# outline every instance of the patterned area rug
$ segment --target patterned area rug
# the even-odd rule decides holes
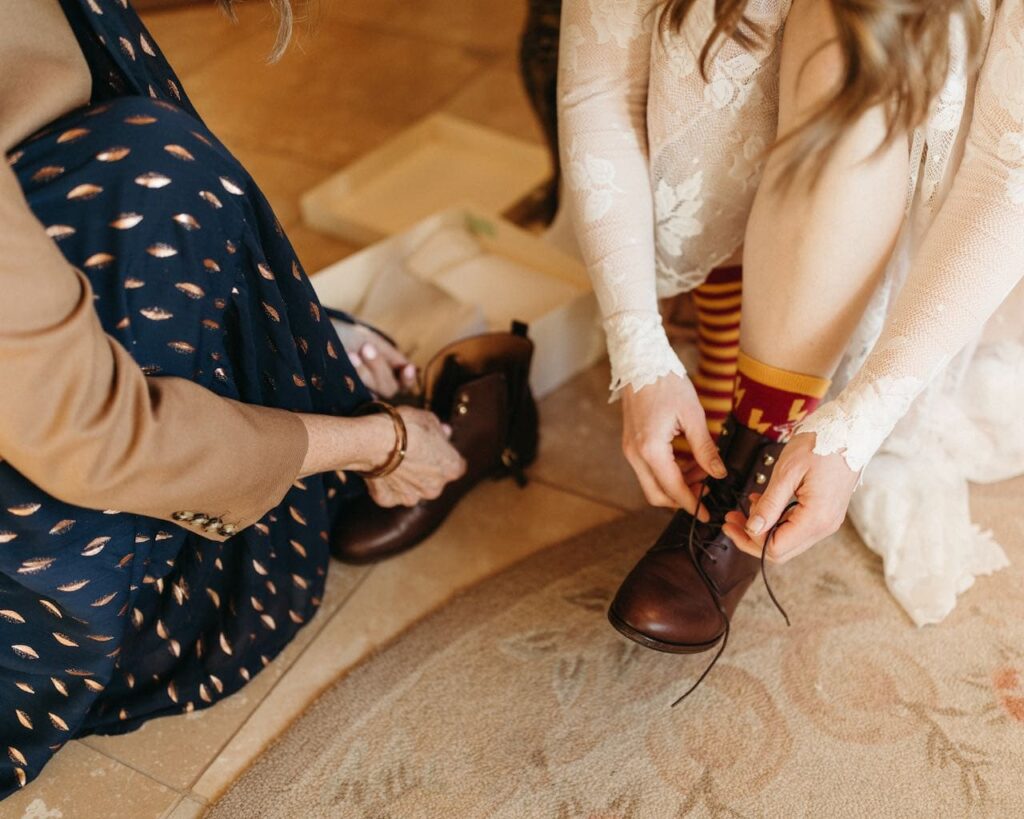
[[[656,654],[622,639],[605,623],[605,608],[618,583],[666,520],[660,513],[646,512],[620,520],[539,554],[460,597],[334,685],[236,784],[212,810],[210,817],[561,817],[947,817],[1024,816],[1024,600],[1021,593],[1024,541],[1008,545],[1013,567],[977,583],[943,625],[919,630],[912,625],[884,588],[879,562],[849,528],[790,565],[770,570],[773,586],[794,621],[788,630],[759,584],[743,601],[726,655],[701,689],[676,709],[668,708],[708,659]]]

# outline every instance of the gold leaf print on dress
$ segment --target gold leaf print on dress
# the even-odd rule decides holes
[[[31,178],[33,182],[43,182],[50,181],[58,177],[66,170],[60,166],[45,166],[34,173]]]
[[[191,231],[200,229],[200,224],[193,216],[187,213],[179,213],[172,217],[173,221],[182,226],[186,230]]]
[[[16,684],[16,687],[28,694],[34,695],[35,691],[33,687],[27,683],[18,681]]]
[[[69,647],[79,647],[79,644],[65,634],[58,632],[53,632],[52,635],[56,641],[62,645]],[[63,684],[58,681],[54,680],[54,685],[59,687],[57,688],[66,695],[66,690],[62,690]]]
[[[116,146],[101,152],[95,156],[98,161],[110,163],[120,161],[129,155],[131,151],[128,147]]]
[[[160,189],[169,185],[172,181],[168,176],[155,172],[147,172],[136,177],[134,181],[139,185],[151,189]]]
[[[131,42],[123,36],[119,36],[119,43],[123,52],[134,61],[136,58],[135,50]]]
[[[194,161],[195,157],[187,149],[182,146],[174,144],[169,144],[164,147],[164,150],[175,158],[185,161]]]
[[[216,195],[209,191],[202,190],[198,193],[200,197],[217,209],[223,208],[223,205],[221,201]]]
[[[84,263],[84,267],[93,269],[100,268],[107,266],[115,260],[115,256],[109,253],[96,253],[89,257]]]
[[[195,352],[194,346],[184,341],[173,341],[168,342],[167,346],[176,352],[182,354],[191,354]]]
[[[197,300],[203,298],[205,295],[205,291],[199,286],[193,283],[183,282],[174,284],[176,288],[190,298]]]
[[[70,129],[62,133],[56,140],[58,144],[63,144],[73,142],[86,136],[90,133],[89,129],[79,127]]]
[[[294,585],[299,588],[304,590],[308,589],[308,581],[304,578],[296,574],[292,574],[291,577]]]
[[[95,680],[89,679],[87,678],[82,681],[86,687],[95,692],[101,692],[104,688],[103,684]]]
[[[272,281],[275,279],[274,273],[268,265],[264,263],[260,263],[256,266],[261,276],[265,279]]]
[[[55,524],[49,531],[49,535],[61,535],[66,533],[72,529],[76,521],[73,519],[64,519]]]
[[[221,631],[219,637],[219,643],[222,651],[229,656],[233,653],[230,645],[223,631]]]
[[[172,654],[176,657],[181,657],[181,650],[180,643],[174,639],[170,639],[168,642],[168,647]]]
[[[212,259],[206,258],[203,263],[205,269],[212,272],[220,272],[221,269],[217,262]]]
[[[178,695],[176,687],[173,680],[167,684],[167,693],[169,697],[174,703],[178,703]]]
[[[67,225],[59,224],[46,227],[46,232],[49,237],[56,241],[63,239],[75,234],[76,230],[72,227]]]
[[[99,554],[111,539],[109,536],[102,536],[94,539],[88,543],[81,553],[83,557],[91,557]]]
[[[10,167],[12,167],[17,164],[20,159],[24,156],[24,151],[18,151],[8,156],[8,163]]]
[[[27,760],[20,750],[12,746],[8,746],[8,754],[12,761],[21,765],[27,765]]]
[[[163,321],[173,318],[173,313],[159,307],[140,308],[140,314],[149,319],[155,321]]]
[[[307,522],[303,515],[293,506],[289,506],[289,512],[292,518],[298,523],[306,526]]]
[[[103,192],[103,187],[89,183],[84,183],[73,188],[67,195],[67,200],[75,200],[86,201],[94,198]]]
[[[132,277],[127,277],[124,282],[125,289],[138,289],[145,286],[145,281]]]
[[[276,630],[276,623],[272,617],[268,614],[265,613],[260,615],[260,619],[266,626],[272,630]]]
[[[304,558],[307,557],[307,552],[302,544],[295,540],[289,540],[290,544],[295,552]]]
[[[143,52],[152,57],[156,57],[157,55],[153,47],[143,33],[139,35],[140,46]]]
[[[55,562],[56,558],[50,557],[42,557],[38,558],[33,558],[23,561],[17,572],[21,574],[33,574],[44,570],[50,567]],[[0,542],[3,542],[1,537]]]
[[[244,190],[235,182],[230,178],[222,176],[220,179],[221,184],[226,191],[234,195],[239,196],[244,195]]]
[[[83,588],[91,582],[88,578],[83,580],[75,581],[57,586],[57,590],[66,593],[71,593],[79,590]]]
[[[292,261],[292,271],[293,277],[297,280],[302,281],[302,273],[299,265],[297,261]]]
[[[7,510],[10,514],[21,517],[26,517],[32,515],[41,508],[41,504],[37,503],[26,503],[7,508]]]
[[[132,115],[123,119],[126,124],[138,126],[143,126],[152,124],[158,121],[156,118],[148,115]]]
[[[32,647],[22,644],[16,644],[11,646],[12,650],[19,656],[26,659],[39,659],[39,654]]]
[[[15,709],[16,716],[20,724],[28,730],[33,730],[33,724],[28,714],[19,709]]]
[[[118,218],[109,223],[110,227],[120,230],[127,230],[135,227],[143,221],[144,217],[142,214],[134,213],[122,213]]]
[[[169,258],[177,255],[179,250],[165,243],[157,243],[150,246],[145,250],[148,254],[157,258]]]
[[[10,542],[17,538],[17,534],[12,532],[6,531],[0,531],[0,544],[5,544]]]
[[[39,599],[39,603],[50,613],[58,618],[63,618],[63,615],[59,607],[51,601],[44,599]]]
[[[269,318],[275,322],[280,322],[280,315],[274,307],[264,301],[262,304],[265,312]]]
[[[67,723],[60,717],[52,712],[48,712],[48,716],[53,726],[60,730],[65,731],[69,730]]]
[[[0,609],[0,618],[4,619],[10,622],[19,623],[26,623],[24,617],[14,610],[6,609]]]
[[[114,591],[103,596],[94,601],[89,605],[92,607],[101,607],[109,603],[117,596],[118,592]]]

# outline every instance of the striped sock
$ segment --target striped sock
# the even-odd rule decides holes
[[[740,352],[739,356],[735,392],[735,406],[734,413],[739,423],[776,441],[786,441],[792,433],[793,428],[820,404],[831,384],[829,379],[782,370],[760,362]]]
[[[714,269],[706,280],[694,293],[694,300],[697,310],[698,368],[691,378],[706,416],[709,430],[713,438],[717,438],[728,415],[732,409],[739,345],[742,286],[742,266],[733,266]],[[690,454],[689,443],[681,436],[674,443],[675,452],[686,460]]]

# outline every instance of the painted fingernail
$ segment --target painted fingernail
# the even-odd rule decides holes
[[[361,353],[365,359],[371,361],[377,358],[378,353],[375,347],[370,344],[366,344],[361,349]]]
[[[765,521],[760,515],[756,515],[749,519],[746,528],[747,532],[753,535],[759,535],[763,530],[765,526]]]

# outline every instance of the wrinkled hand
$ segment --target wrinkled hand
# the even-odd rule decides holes
[[[391,398],[403,388],[410,388],[416,384],[416,369],[404,354],[377,332],[362,325],[339,322],[334,323],[341,340],[362,381],[371,391],[384,398]]]
[[[368,491],[375,502],[381,507],[413,506],[422,500],[436,499],[448,483],[463,476],[466,466],[465,461],[450,443],[451,428],[442,424],[436,415],[427,411],[403,406],[399,411],[406,425],[408,436],[406,457],[397,470],[384,478],[367,480]]]
[[[622,446],[626,457],[637,476],[648,502],[654,506],[685,509],[693,514],[696,509],[700,483],[708,474],[725,478],[726,471],[707,427],[705,414],[690,380],[670,373],[638,391],[626,386],[622,396],[624,425]],[[672,445],[673,440],[680,435],[684,435],[692,448],[695,464],[684,474],[676,460]],[[699,514],[702,520],[708,519],[702,506]]]
[[[843,522],[854,490],[858,481],[858,474],[850,469],[841,454],[823,456],[814,454],[815,433],[805,433],[794,436],[784,448],[765,493],[751,495],[753,502],[749,518],[738,511],[727,513],[724,531],[741,550],[757,557],[761,557],[766,535],[779,520],[794,497],[797,503],[786,515],[772,537],[765,559],[773,563],[784,563],[801,554],[839,529]]]

